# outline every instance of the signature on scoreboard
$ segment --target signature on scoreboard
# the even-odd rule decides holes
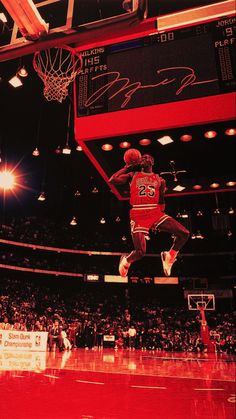
[[[177,87],[175,94],[177,96],[190,86],[213,83],[219,80],[217,78],[199,81],[193,68],[183,66],[169,67],[155,70],[158,78],[157,83],[144,85],[139,81],[131,83],[129,77],[121,77],[120,72],[114,71],[106,72],[92,77],[92,80],[100,80],[100,84],[104,77],[104,84],[92,93],[86,100],[84,106],[89,107],[92,105],[102,97],[106,95],[107,99],[110,100],[119,95],[123,94],[124,98],[121,105],[121,108],[125,108],[135,94],[137,92],[146,89],[153,89],[162,86],[170,85],[176,83]],[[109,81],[107,83],[107,77],[109,77]]]

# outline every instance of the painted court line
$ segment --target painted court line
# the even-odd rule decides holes
[[[194,388],[194,390],[203,391],[224,391],[224,389],[220,388]]]
[[[167,389],[167,387],[163,387],[151,386],[143,386],[133,385],[130,387],[135,388],[139,388],[154,389]]]
[[[95,382],[91,381],[79,380],[75,380],[76,382],[89,384],[104,385],[104,382]]]
[[[182,375],[178,376],[171,375],[155,374],[157,375],[148,375],[151,376],[163,378],[176,379],[199,380],[208,381],[212,381],[229,382],[235,383],[235,380],[219,378],[207,378],[203,376],[204,377],[198,377],[180,376]],[[146,374],[141,374],[144,375]]]
[[[52,378],[59,379],[59,377],[52,375],[50,375],[44,374],[45,377]]]

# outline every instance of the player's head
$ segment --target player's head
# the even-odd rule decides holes
[[[142,154],[141,161],[141,166],[144,167],[149,167],[154,165],[154,160],[153,156],[152,156],[148,154],[144,154],[143,156]]]

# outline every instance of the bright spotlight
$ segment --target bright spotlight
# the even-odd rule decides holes
[[[15,178],[13,174],[10,172],[5,170],[0,172],[0,188],[5,189],[3,190],[13,189],[13,188],[15,184]]]

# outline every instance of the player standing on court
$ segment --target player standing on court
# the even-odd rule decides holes
[[[134,249],[128,256],[121,256],[119,267],[119,272],[122,277],[127,276],[130,265],[134,262],[142,258],[146,253],[146,241],[145,236],[147,236],[150,229],[167,232],[174,236],[174,240],[171,249],[168,251],[161,252],[161,256],[164,272],[166,276],[170,276],[172,267],[180,250],[186,242],[189,236],[189,231],[181,224],[164,212],[165,208],[164,198],[166,186],[165,180],[153,172],[154,158],[148,154],[144,154],[136,164],[129,165],[127,164],[121,169],[112,175],[108,182],[115,184],[124,184],[129,182],[130,186],[130,203],[132,207],[130,211],[130,219],[131,231]],[[138,163],[141,168],[140,172],[135,171]]]

